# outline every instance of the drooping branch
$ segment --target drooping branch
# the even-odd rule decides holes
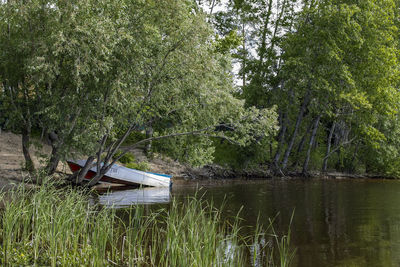
[[[239,143],[230,138],[223,135],[215,135],[207,133],[206,132],[217,127],[223,126],[227,127],[227,125],[225,124],[220,124],[218,125],[211,126],[201,129],[197,130],[178,133],[174,133],[166,135],[147,138],[137,142],[135,144],[125,147],[124,148],[121,154],[113,160],[114,161],[109,164],[111,165],[115,163],[117,161],[126,153],[131,149],[132,149],[140,145],[151,141],[169,138],[176,137],[192,135],[193,136],[204,136],[214,138],[220,138],[229,141],[230,143],[240,145]]]
[[[114,164],[126,154],[129,150],[147,142],[157,140],[176,137],[192,135],[193,136],[204,136],[212,138],[221,138],[230,142],[234,144],[240,145],[239,143],[228,137],[223,135],[215,135],[206,132],[213,129],[219,126],[226,126],[226,124],[218,124],[220,125],[215,125],[192,131],[178,133],[174,133],[166,135],[147,138],[137,142],[134,144],[123,149],[121,154],[116,157],[108,164],[107,164],[116,151],[121,145],[127,136],[131,131],[127,130],[125,134],[125,138],[121,138],[111,151],[112,151],[109,156],[108,154],[104,160],[103,164],[100,169],[100,163],[97,163],[97,172],[96,176],[92,178],[88,185],[88,186],[92,186],[98,183],[101,179],[111,168]]]
[[[139,145],[150,141],[168,138],[172,137],[176,137],[188,135],[201,136],[212,137],[217,138],[221,138],[230,142],[231,143],[240,145],[239,144],[239,143],[234,141],[228,137],[219,135],[213,135],[202,132],[201,131],[203,130],[199,130],[197,131],[186,132],[180,133],[176,133],[168,135],[161,136],[144,139],[138,142],[131,146],[129,146],[129,148],[133,148],[138,146]]]

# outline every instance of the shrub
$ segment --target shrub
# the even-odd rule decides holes
[[[137,142],[146,138],[146,134],[139,131],[133,131],[125,140],[123,144],[125,146],[131,145],[136,143]]]
[[[136,161],[135,156],[131,153],[128,152],[120,158],[119,161],[120,162],[124,164],[132,163]],[[122,152],[123,151],[117,151],[114,155],[113,157],[114,159],[120,156]]]
[[[146,162],[140,162],[138,163],[132,162],[128,163],[125,166],[129,168],[143,171],[148,171],[149,169],[149,164]]]

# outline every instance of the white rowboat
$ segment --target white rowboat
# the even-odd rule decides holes
[[[170,187],[172,184],[171,180],[172,176],[167,175],[148,172],[141,171],[114,164],[106,174],[102,178],[99,182],[115,183],[119,184],[134,185],[140,185],[158,187]],[[85,166],[86,160],[66,160],[72,172],[78,171],[80,169]],[[90,169],[85,177],[86,180],[89,180],[93,178],[97,172],[97,167],[95,166]]]

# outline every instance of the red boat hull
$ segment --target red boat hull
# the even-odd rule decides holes
[[[133,183],[126,181],[110,177],[105,175],[105,176],[102,177],[100,181],[110,183],[122,184],[129,185],[138,185],[135,183]],[[83,167],[73,162],[71,162],[67,161],[68,164],[72,172],[80,171],[79,170]],[[91,170],[90,169],[84,178],[88,180],[92,179],[96,174],[96,172]]]

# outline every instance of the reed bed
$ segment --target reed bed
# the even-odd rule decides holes
[[[39,188],[28,190],[21,186],[11,191],[0,195],[3,206],[0,212],[0,265],[5,266],[35,265],[40,266],[262,266],[275,265],[274,258],[278,258],[276,265],[287,265],[290,258],[289,239],[279,239],[278,248],[285,248],[275,251],[283,251],[288,254],[274,257],[274,235],[270,236],[263,232],[261,227],[254,228],[254,235],[250,237],[240,237],[239,216],[230,223],[222,221],[220,211],[211,204],[194,198],[187,200],[184,204],[173,201],[168,209],[147,210],[142,206],[134,206],[121,212],[111,208],[103,208],[90,202],[88,194],[72,188],[57,189],[52,183],[46,183]]]

